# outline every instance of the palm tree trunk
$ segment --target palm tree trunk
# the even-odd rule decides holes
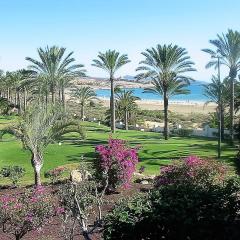
[[[230,80],[230,90],[231,94],[230,105],[230,143],[233,144],[234,142],[234,77],[231,77]]]
[[[169,136],[168,123],[168,99],[166,95],[166,91],[164,91],[164,136],[165,140],[168,140]]]
[[[25,113],[27,106],[27,94],[26,87],[24,87],[24,89],[23,96],[24,94],[23,99],[23,109]]]
[[[21,112],[21,107],[20,94],[18,90],[17,93],[17,102],[18,110],[18,114],[22,113]]]
[[[52,104],[55,105],[55,91],[53,89],[52,94]]]
[[[221,135],[223,141],[224,139],[224,109],[222,105],[221,110]]]
[[[110,77],[111,89],[110,105],[111,117],[111,129],[112,133],[115,133],[115,103],[114,88],[114,81],[113,77]]]
[[[125,114],[125,130],[128,130],[128,111],[126,109]]]
[[[84,106],[85,105],[81,104],[81,118],[83,122],[84,120]]]
[[[10,91],[8,87],[7,90],[7,100],[10,101]]]
[[[46,91],[45,96],[45,103],[47,109],[48,101],[48,93]]]
[[[40,186],[41,184],[41,178],[40,174],[43,163],[43,158],[41,153],[37,152],[32,152],[32,157],[31,162],[34,169],[35,181],[35,186]]]
[[[17,105],[17,92],[15,91],[14,98],[14,102],[16,108]]]
[[[65,97],[65,93],[64,88],[63,86],[61,90],[62,92],[62,103],[64,111],[66,110],[66,106]]]
[[[61,90],[59,88],[58,93],[59,105],[61,102],[61,98],[62,100],[61,95]]]

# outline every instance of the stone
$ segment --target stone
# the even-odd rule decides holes
[[[145,178],[145,175],[138,172],[135,172],[133,173],[134,177],[139,178]]]
[[[85,171],[76,170],[72,170],[70,174],[70,179],[72,182],[79,183],[83,181],[84,180],[88,180],[92,177],[90,173],[88,171],[84,170]]]
[[[75,183],[79,183],[83,181],[83,177],[81,172],[79,171],[81,170],[72,170],[70,174],[70,180]]]
[[[150,183],[146,180],[142,180],[140,183],[140,184],[145,185],[149,184]]]

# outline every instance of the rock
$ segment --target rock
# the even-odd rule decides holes
[[[83,177],[81,172],[79,171],[81,170],[72,170],[70,174],[70,179],[72,182],[79,183],[83,181]]]
[[[146,180],[142,180],[140,183],[140,184],[145,185],[149,184],[150,183]]]
[[[133,173],[134,177],[139,178],[145,178],[145,175],[137,172],[135,172]]]
[[[156,175],[148,175],[148,177],[147,175],[145,179],[152,181],[156,178]]]
[[[72,170],[70,174],[70,179],[72,182],[79,183],[83,181],[84,180],[90,179],[91,178],[91,174],[87,171],[86,170],[82,171],[78,170]]]

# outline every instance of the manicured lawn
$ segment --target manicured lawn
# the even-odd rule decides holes
[[[133,146],[140,145],[141,149],[139,153],[140,162],[138,166],[145,165],[147,174],[158,174],[160,166],[170,163],[173,160],[190,155],[195,155],[214,158],[216,155],[217,142],[214,140],[195,138],[174,137],[167,141],[163,140],[162,136],[158,133],[152,133],[136,131],[130,131],[118,130],[114,137],[125,139]],[[61,145],[57,144],[52,144],[45,150],[45,161],[42,173],[49,169],[64,165],[69,169],[76,168],[81,160],[92,161],[95,155],[94,150],[96,145],[106,143],[108,138],[110,135],[109,128],[104,126],[98,126],[98,124],[86,122],[82,124],[85,126],[87,132],[87,136],[86,140],[80,140],[76,134],[70,134],[65,137]],[[23,179],[21,184],[29,184],[33,183],[33,172],[30,161],[30,155],[28,151],[22,150],[20,142],[7,136],[0,144],[0,167],[8,165],[20,165],[26,168],[27,173]],[[224,144],[223,145],[223,149],[222,160],[232,164],[232,160],[236,153],[234,149]],[[7,184],[5,180],[1,179],[1,184]],[[2,122],[7,123],[0,119],[0,127]]]

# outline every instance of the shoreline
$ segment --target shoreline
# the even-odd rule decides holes
[[[197,113],[206,114],[217,111],[216,110],[216,104],[210,102],[207,106],[205,102],[197,101],[169,101],[169,111],[171,111],[183,114],[192,114]],[[163,100],[146,100],[140,99],[142,100],[137,100],[136,102],[138,106],[141,110],[163,110]],[[102,103],[105,107],[109,107],[110,101],[110,99],[105,97],[97,97]]]

